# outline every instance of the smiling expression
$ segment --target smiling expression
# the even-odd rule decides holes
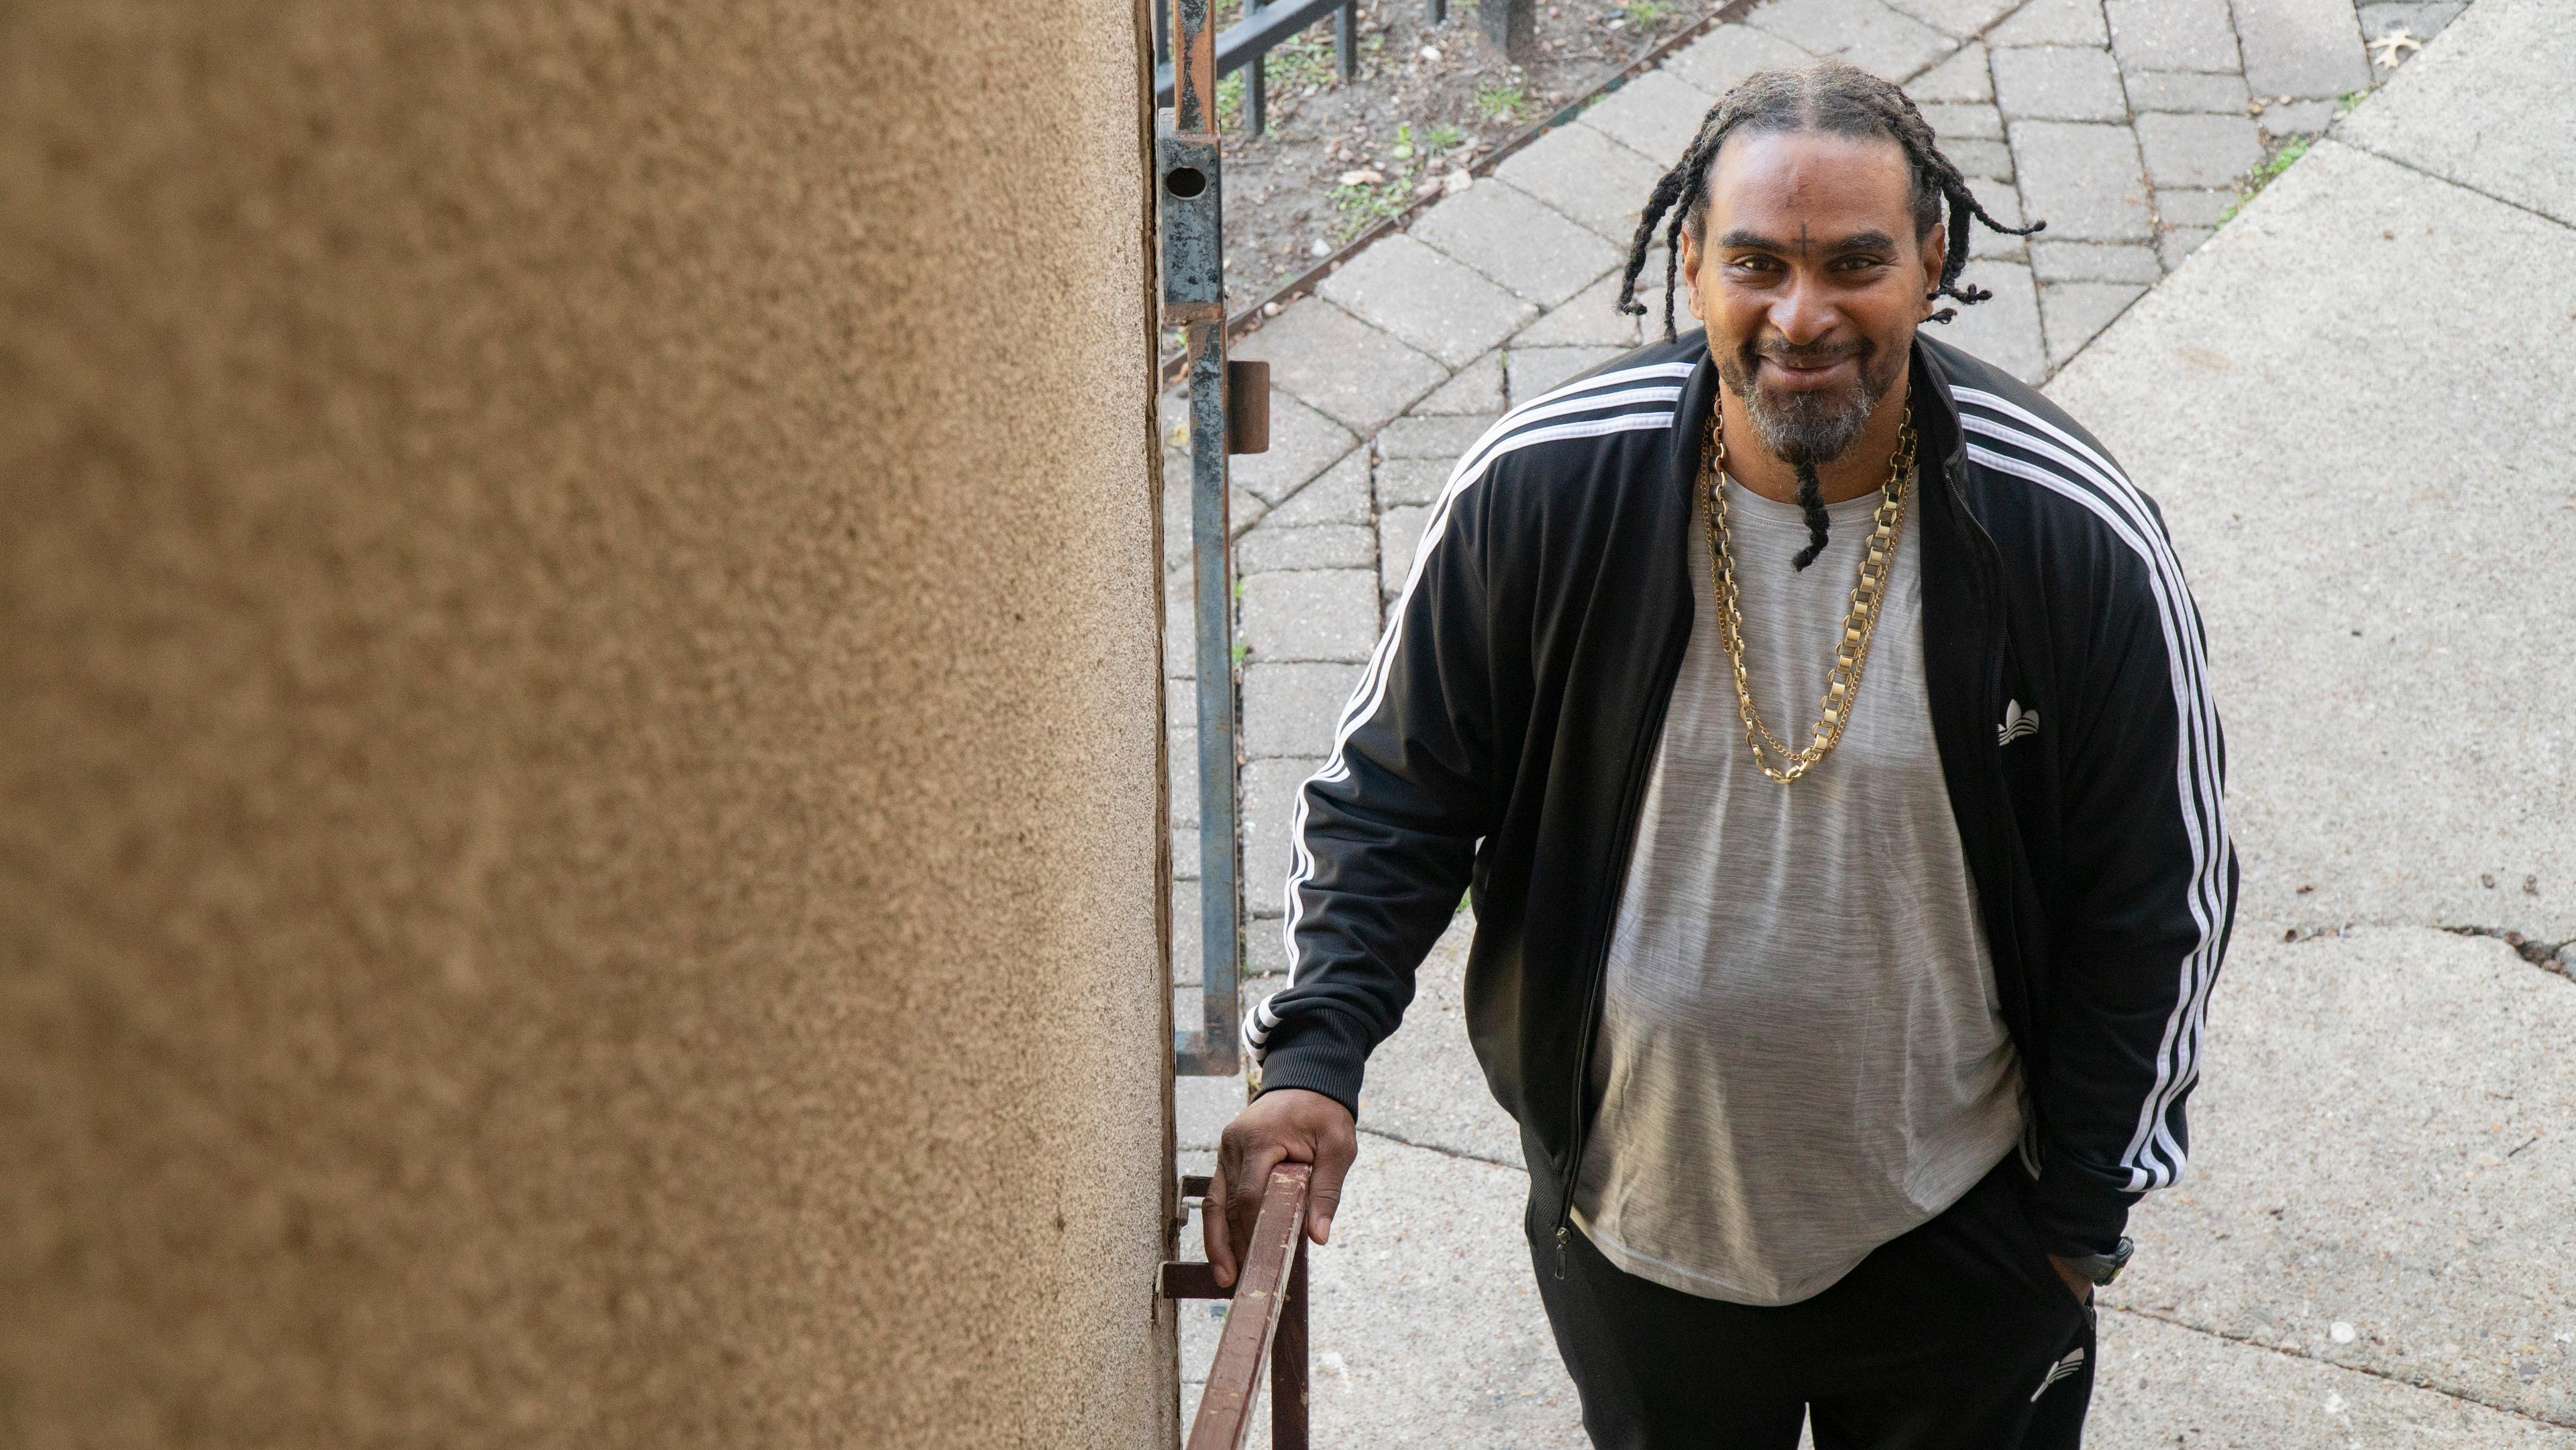
[[[1903,150],[1891,140],[1801,131],[1746,133],[1729,138],[1709,168],[1707,210],[1685,231],[1683,257],[1692,313],[1704,322],[1725,383],[1740,396],[1765,443],[1788,463],[1826,462],[1847,448],[1904,372],[1913,330],[1930,312],[1927,296],[1939,286],[1944,228],[1916,231],[1915,180]]]

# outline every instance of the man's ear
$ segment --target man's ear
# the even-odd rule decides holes
[[[1936,309],[1941,278],[1946,262],[1947,237],[1945,224],[1937,222],[1923,234],[1920,250],[1924,272],[1924,293],[1923,311],[1926,318]]]
[[[1686,228],[1681,239],[1681,270],[1685,286],[1685,295],[1689,314],[1705,323],[1706,319],[1701,310],[1698,287],[1699,249],[1695,239]]]

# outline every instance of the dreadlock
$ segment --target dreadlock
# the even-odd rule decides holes
[[[1681,239],[1686,232],[1695,243],[1704,241],[1709,169],[1726,139],[1735,134],[1818,132],[1851,137],[1886,136],[1904,149],[1914,180],[1913,210],[1918,237],[1941,222],[1947,204],[1949,242],[1937,288],[1925,300],[1947,297],[1965,305],[1987,300],[1991,292],[1958,281],[1970,251],[1966,241],[1970,217],[1999,233],[2025,236],[2042,230],[2044,221],[2016,228],[1997,221],[1977,201],[1959,170],[1939,149],[1932,129],[1900,88],[1846,63],[1828,61],[1802,70],[1757,72],[1730,90],[1711,108],[1679,163],[1657,180],[1636,232],[1622,279],[1617,308],[1626,315],[1644,316],[1649,309],[1635,299],[1636,287],[1661,224],[1665,249],[1664,338],[1675,340],[1675,307]],[[1798,499],[1811,538],[1794,562],[1802,570],[1822,552],[1829,524],[1813,465],[1798,467]],[[1947,324],[1958,309],[1944,306],[1926,320]]]

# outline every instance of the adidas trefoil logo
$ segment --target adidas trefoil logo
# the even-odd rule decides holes
[[[2024,710],[2016,700],[2008,701],[2006,714],[1998,729],[1998,746],[2008,745],[2017,739],[2036,733],[2040,727],[2040,716],[2036,709]]]
[[[2085,1350],[2079,1346],[2054,1363],[2039,1387],[2030,1398],[2033,1403],[2056,1383],[2077,1373],[2081,1370],[2085,1356]]]

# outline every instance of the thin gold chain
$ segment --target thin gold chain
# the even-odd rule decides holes
[[[1795,782],[1822,761],[1839,742],[1854,707],[1898,545],[1915,460],[1916,442],[1909,403],[1860,563],[1820,709],[1808,746],[1791,751],[1764,725],[1751,693],[1745,660],[1739,590],[1732,557],[1723,472],[1722,398],[1710,411],[1700,479],[1707,502],[1707,534],[1713,565],[1713,589],[1720,636],[1728,654],[1748,746],[1761,773],[1783,786]]]

